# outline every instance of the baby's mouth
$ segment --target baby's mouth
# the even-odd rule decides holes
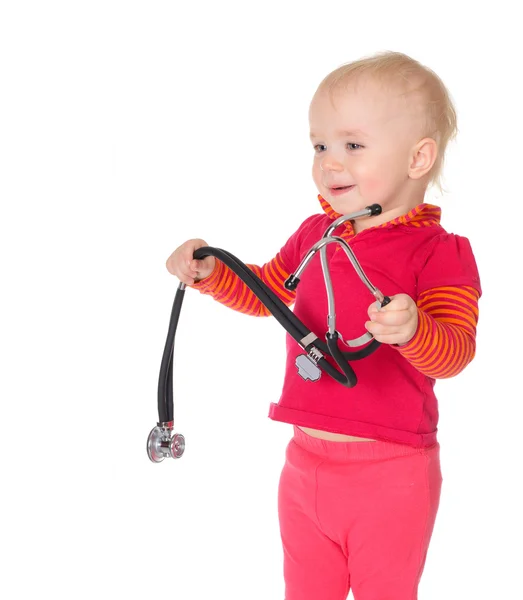
[[[329,188],[330,190],[331,195],[336,196],[344,194],[348,192],[354,188],[355,186],[353,185],[349,185],[351,186],[341,186],[333,187]]]

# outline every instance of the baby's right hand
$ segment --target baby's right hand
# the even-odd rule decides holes
[[[187,241],[176,249],[166,261],[167,270],[178,278],[182,283],[190,285],[209,276],[213,272],[215,265],[215,258],[212,256],[208,256],[201,260],[197,260],[193,259],[194,251],[200,248],[208,245],[204,240],[198,239],[193,239]]]

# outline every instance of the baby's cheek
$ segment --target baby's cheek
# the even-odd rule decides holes
[[[361,190],[366,194],[364,195],[373,196],[380,195],[384,190],[384,184],[382,180],[378,178],[366,178],[364,185],[364,190]]]
[[[322,180],[321,171],[318,164],[315,162],[313,165],[312,170],[312,174],[313,180],[317,188],[320,189],[322,184],[321,183]]]

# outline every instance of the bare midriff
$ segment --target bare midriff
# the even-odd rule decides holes
[[[333,433],[321,430],[319,430],[303,427],[299,427],[302,431],[311,436],[314,437],[330,441],[349,442],[371,442],[378,441],[373,439],[367,438],[358,437],[342,434]]]

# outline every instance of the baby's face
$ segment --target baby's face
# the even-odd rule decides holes
[[[314,149],[313,178],[319,192],[337,213],[344,214],[360,210],[373,203],[382,204],[383,211],[400,208],[412,201],[412,195],[408,185],[409,180],[408,169],[412,159],[411,149],[421,140],[420,115],[415,115],[417,108],[407,105],[398,92],[386,90],[375,82],[362,80],[356,89],[353,84],[342,90],[333,91],[319,90],[312,101],[309,115],[312,142]]]

